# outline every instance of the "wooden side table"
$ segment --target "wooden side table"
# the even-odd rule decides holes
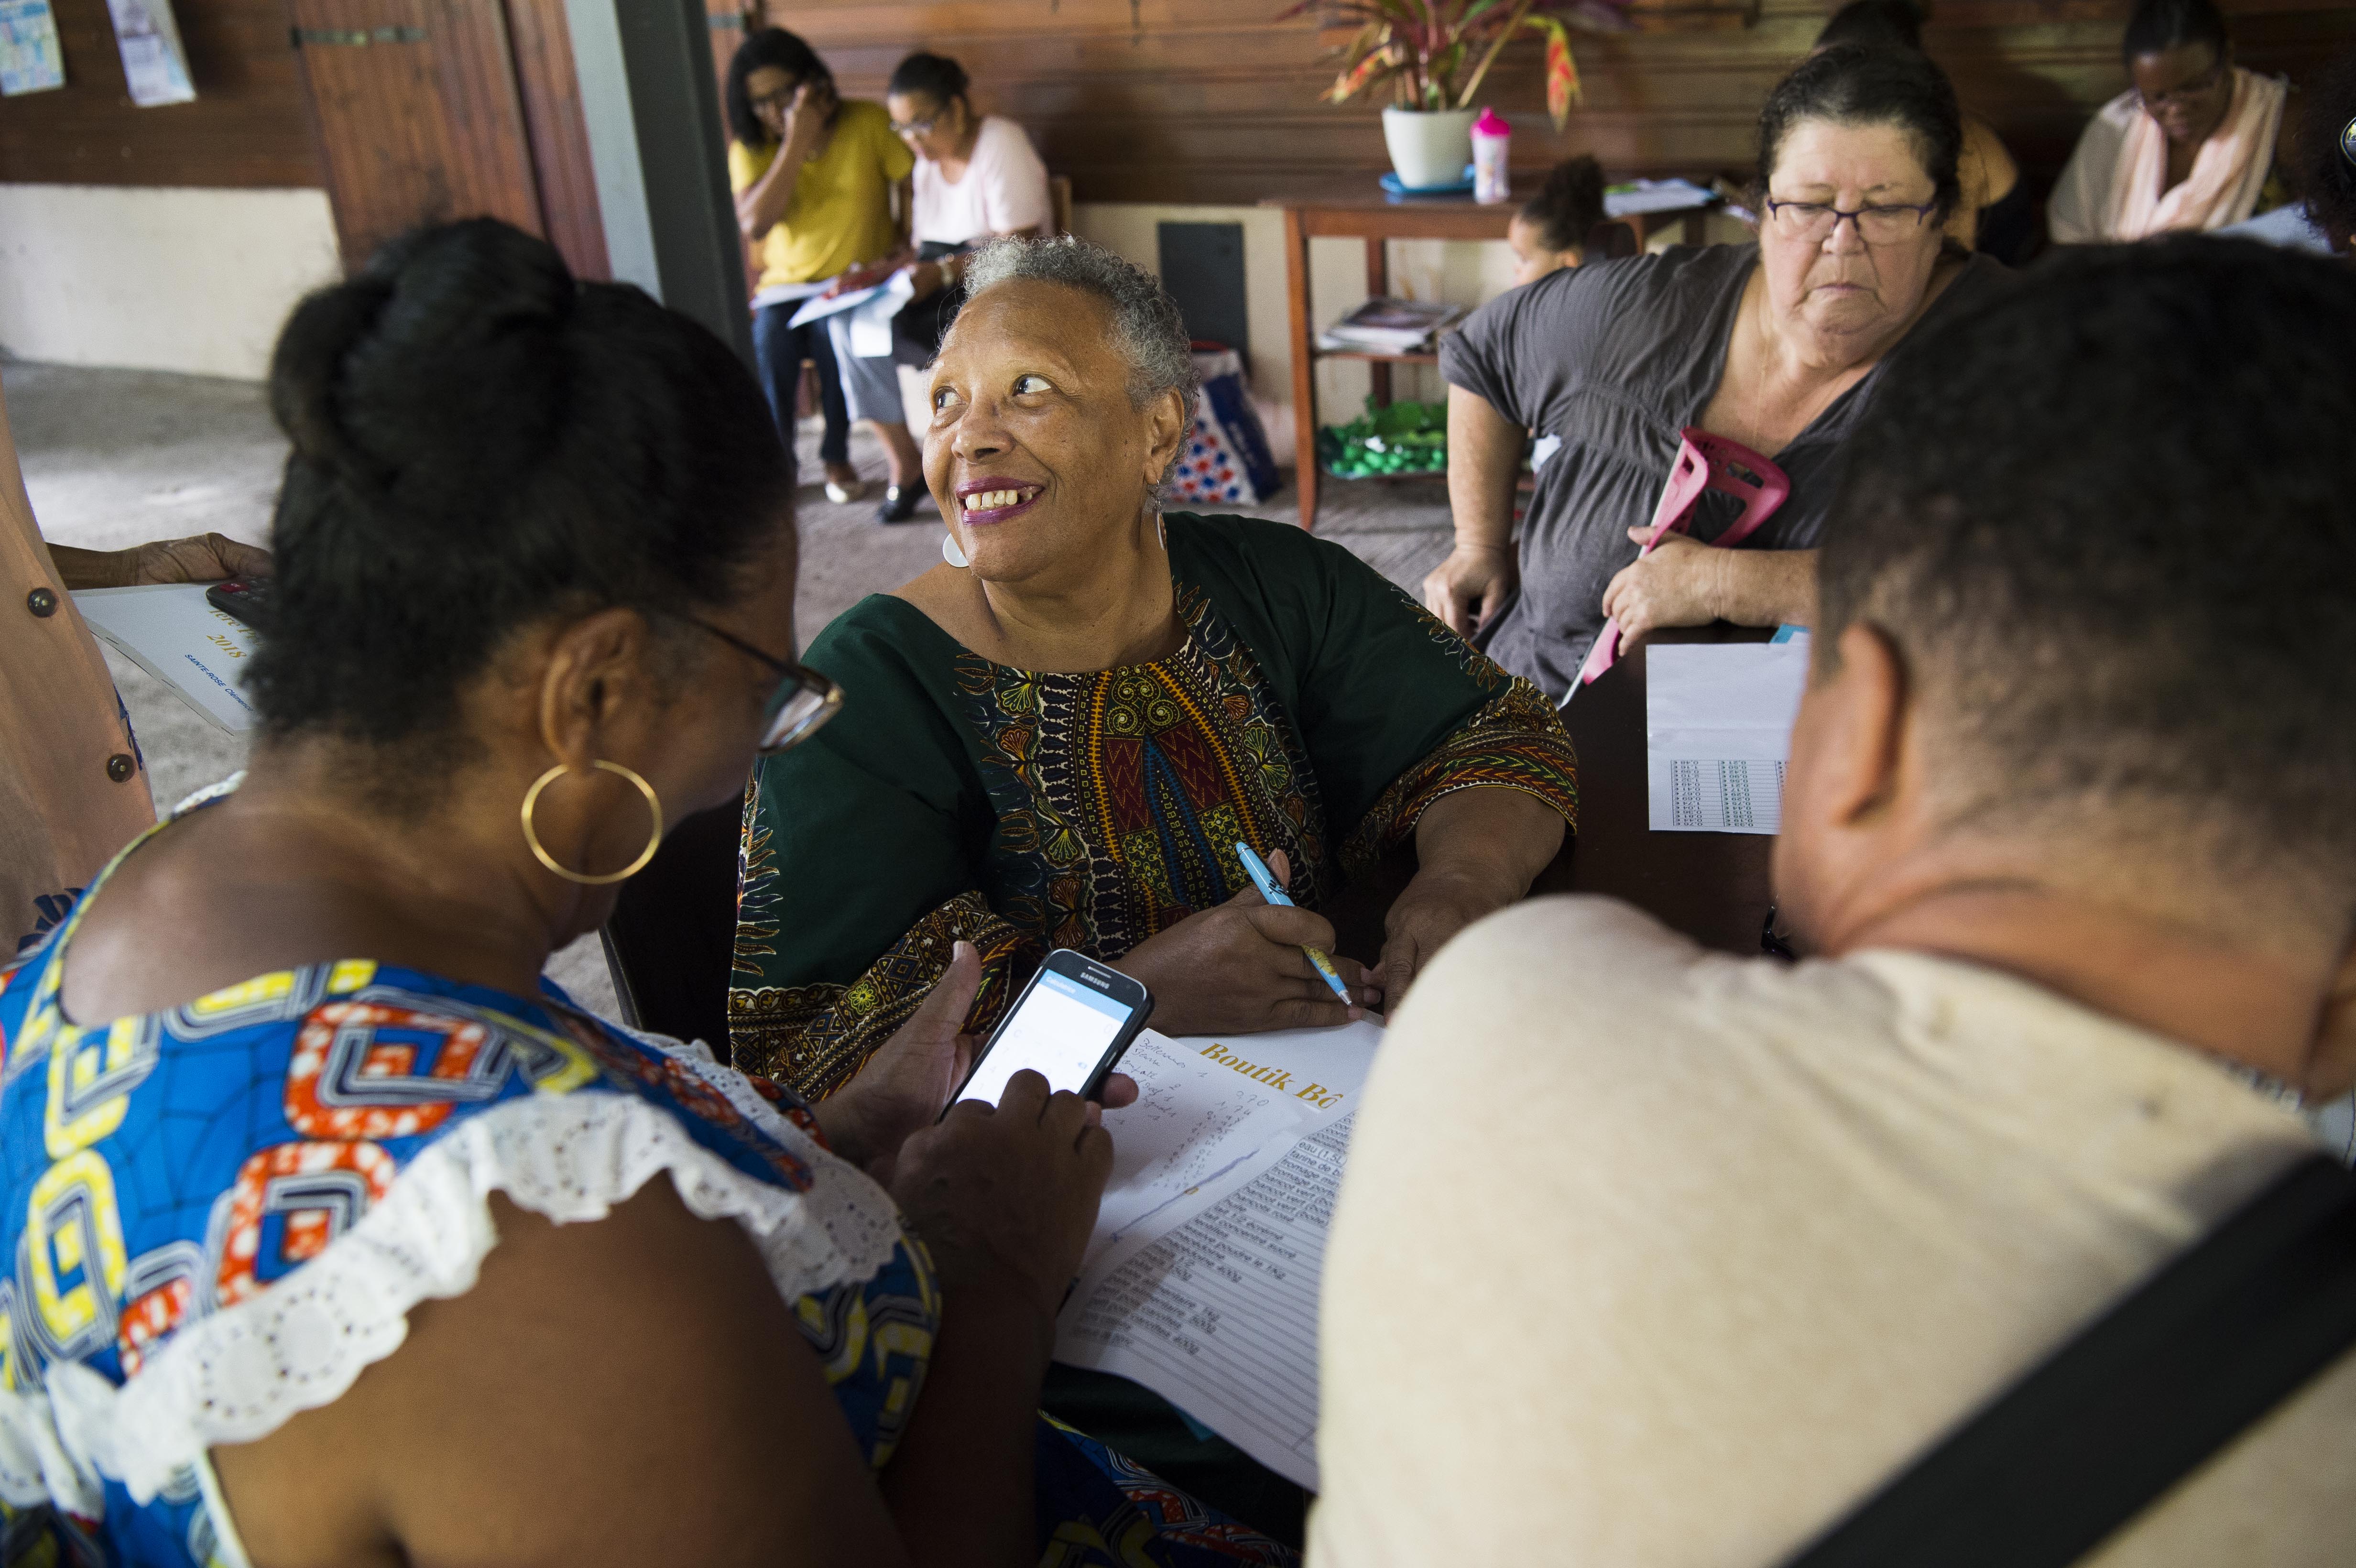
[[[1318,349],[1310,290],[1309,243],[1317,237],[1358,238],[1365,242],[1368,297],[1388,293],[1387,240],[1505,240],[1511,217],[1537,190],[1536,182],[1517,182],[1507,202],[1482,206],[1464,197],[1387,199],[1370,178],[1342,188],[1265,198],[1260,205],[1284,211],[1299,510],[1303,528],[1314,527],[1322,475],[1318,466],[1314,365],[1320,357],[1368,360],[1376,402],[1388,403],[1392,364],[1436,364],[1436,354],[1386,354],[1373,351]],[[1705,206],[1622,219],[1635,230],[1639,247],[1673,223],[1682,225],[1682,239],[1698,244]]]

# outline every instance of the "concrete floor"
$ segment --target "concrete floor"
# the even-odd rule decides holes
[[[265,546],[286,444],[270,417],[264,389],[257,384],[164,374],[1,362],[0,379],[29,495],[45,536],[55,542],[102,549],[210,531]],[[802,545],[797,617],[804,641],[861,597],[894,587],[937,562],[942,525],[929,499],[909,523],[887,528],[873,522],[874,499],[835,507],[813,483],[798,496]],[[1321,508],[1320,529],[1412,591],[1449,549],[1449,518],[1443,481],[1332,482]],[[155,799],[163,809],[241,767],[246,743],[201,718],[164,685],[109,649],[106,654],[146,758]],[[614,995],[597,939],[591,935],[552,957],[549,973],[585,1005],[611,1013]],[[879,490],[885,470],[881,446],[862,431],[853,434],[852,460]],[[800,442],[803,474],[818,475],[816,421],[807,422]],[[1256,515],[1297,523],[1290,487]]]

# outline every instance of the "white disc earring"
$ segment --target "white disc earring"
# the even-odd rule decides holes
[[[953,533],[945,532],[941,546],[941,553],[944,560],[950,566],[960,569],[968,568],[970,564],[969,559],[959,546]]]

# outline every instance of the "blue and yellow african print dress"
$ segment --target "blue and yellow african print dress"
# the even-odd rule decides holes
[[[763,762],[747,799],[730,1029],[735,1062],[818,1099],[840,1086],[929,992],[958,939],[975,943],[985,966],[970,1029],[987,1030],[1049,948],[1068,947],[1109,963],[1158,933],[1250,887],[1232,846],[1288,853],[1296,903],[1320,910],[1353,873],[1409,836],[1430,804],[1462,787],[1506,786],[1530,794],[1576,825],[1575,758],[1557,709],[1530,683],[1511,677],[1346,549],[1285,524],[1171,513],[1164,521],[1183,645],[1166,658],[1096,672],[1044,674],[978,657],[903,599],[871,595],[822,631],[805,657],[844,688],[843,715],[804,746]]]
[[[702,1048],[637,1034],[581,1013],[554,987],[531,999],[361,959],[269,974],[166,1011],[80,1027],[62,1015],[58,996],[74,917],[0,976],[0,1233],[9,1257],[0,1303],[0,1561],[241,1568],[242,1553],[205,1458],[212,1445],[259,1439],[301,1411],[328,1404],[400,1343],[411,1306],[464,1293],[495,1241],[487,1192],[561,1222],[595,1220],[656,1176],[668,1175],[691,1212],[739,1220],[820,1361],[852,1434],[874,1467],[885,1466],[916,1403],[942,1307],[926,1258],[881,1187],[830,1153],[799,1101],[714,1063]],[[1284,1562],[1290,1554],[1043,1421],[1039,1512],[1048,1561],[1074,1564]]]

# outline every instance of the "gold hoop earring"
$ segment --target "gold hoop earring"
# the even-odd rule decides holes
[[[659,798],[646,779],[625,765],[601,759],[593,761],[592,767],[622,776],[636,786],[648,801],[652,818],[652,833],[641,855],[622,870],[603,876],[578,873],[560,865],[540,842],[532,821],[536,802],[546,786],[571,769],[561,762],[540,776],[525,794],[520,810],[522,832],[530,849],[541,865],[562,879],[581,885],[607,885],[624,880],[644,869],[657,852],[662,838],[663,818]]]

